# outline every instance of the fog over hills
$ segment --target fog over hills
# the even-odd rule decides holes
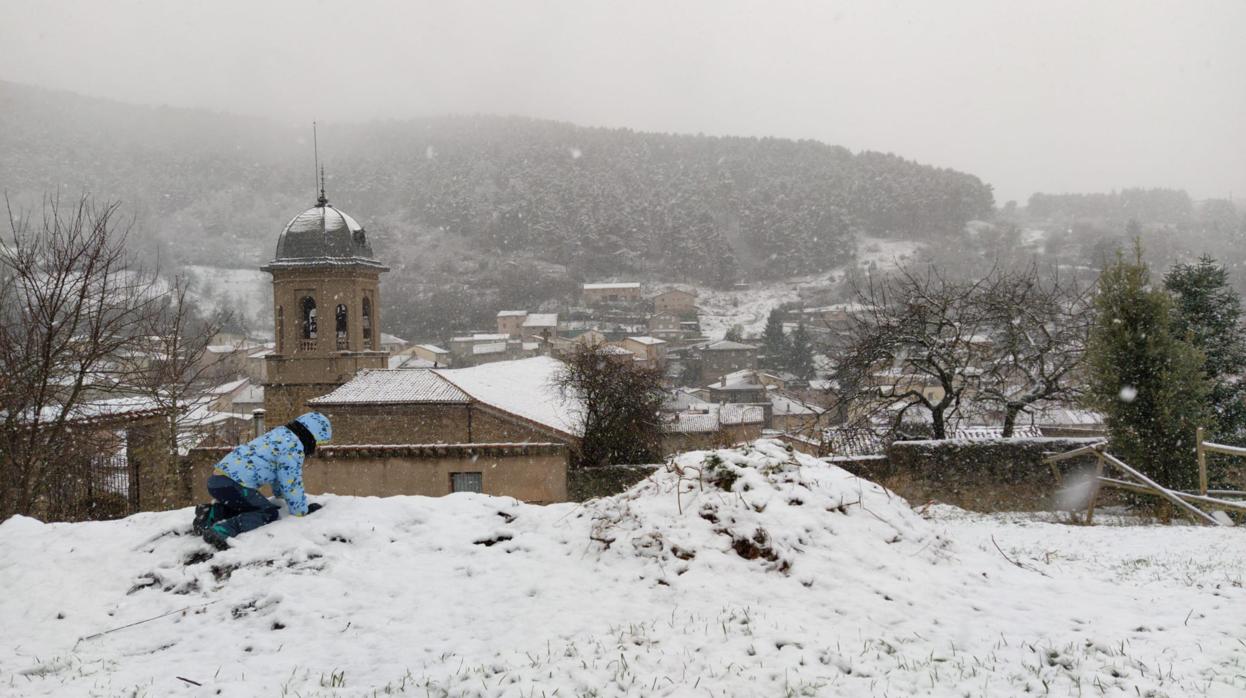
[[[508,117],[469,116],[323,126],[321,142],[331,200],[379,233],[392,254],[409,244],[420,231],[439,231],[480,253],[529,255],[570,268],[572,276],[653,272],[686,280],[725,283],[743,274],[774,278],[813,271],[844,261],[852,254],[854,233],[925,238],[957,232],[969,220],[991,215],[991,189],[972,175],[921,165],[887,154],[852,151],[811,141],[649,134]],[[140,107],[5,84],[0,153],[7,162],[4,187],[25,203],[47,192],[87,190],[103,197],[121,199],[142,219],[144,230],[184,263],[253,265],[263,260],[283,222],[314,199],[311,128],[295,131],[268,121],[192,110]]]
[[[1206,228],[1203,212],[1183,191],[1162,190],[1080,197],[1035,195],[1027,208],[995,210],[991,187],[972,174],[912,162],[898,155],[859,151],[813,141],[645,133],[515,117],[472,115],[320,125],[320,161],[326,166],[328,198],[367,226],[379,255],[396,270],[387,277],[389,316],[398,330],[418,335],[467,328],[485,321],[498,303],[534,307],[568,293],[584,280],[633,278],[725,288],[738,281],[762,283],[832,270],[855,262],[861,240],[893,239],[929,243],[935,258],[941,249],[989,255],[1030,250],[1074,261],[1091,258],[1122,239],[1126,221],[1136,218],[1157,237],[1165,256],[1178,254],[1167,231]],[[290,217],[311,205],[316,195],[311,127],[203,110],[141,106],[0,81],[0,184],[17,210],[38,210],[42,197],[90,195],[120,202],[136,222],[134,247],[172,269],[185,265],[253,270],[271,257],[277,236]],[[1218,248],[1237,236],[1238,211],[1230,202],[1216,208]],[[1058,245],[1024,247],[1020,230],[1029,225],[1060,239]],[[444,307],[466,308],[458,318],[446,321]],[[973,220],[994,221],[985,228],[966,225]],[[244,293],[234,285],[210,293]]]

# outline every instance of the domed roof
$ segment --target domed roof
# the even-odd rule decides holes
[[[277,242],[276,257],[266,268],[277,266],[305,266],[355,264],[368,266],[383,267],[373,256],[373,252],[364,229],[355,219],[331,205],[322,197],[316,205],[295,216],[285,227]]]

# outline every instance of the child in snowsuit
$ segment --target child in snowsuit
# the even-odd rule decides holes
[[[331,440],[331,424],[321,413],[310,412],[296,419],[238,447],[216,464],[215,473],[207,479],[207,490],[216,501],[211,504],[197,506],[192,529],[213,546],[223,550],[228,547],[227,539],[277,520],[279,507],[259,492],[258,488],[266,484],[271,486],[274,497],[284,499],[291,514],[301,517],[320,508],[318,504],[308,504],[303,484],[303,464],[306,457],[314,453],[317,446]]]

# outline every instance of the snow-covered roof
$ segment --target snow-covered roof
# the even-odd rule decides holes
[[[474,344],[471,350],[473,355],[480,355],[500,353],[506,352],[507,348],[507,344],[504,340],[500,342],[494,342]]]
[[[522,327],[558,327],[558,313],[535,313],[527,315]]]
[[[475,333],[477,334],[459,336],[451,338],[453,342],[493,342],[504,341],[510,338],[510,335],[503,333]]]
[[[154,398],[143,396],[130,396],[89,401],[77,404],[68,413],[67,420],[73,422],[90,422],[100,420],[116,420],[139,419],[160,414],[165,411]],[[44,423],[58,419],[62,409],[60,405],[47,405],[39,413],[38,422]],[[23,422],[30,422],[34,415],[33,409],[23,418]],[[0,411],[0,419],[7,415],[7,411]]]
[[[665,340],[660,339],[650,336],[633,336],[626,338],[629,340],[644,345],[653,345],[666,344]]]
[[[440,354],[449,354],[449,351],[438,346],[430,344],[419,344],[415,347],[431,353]]]
[[[717,351],[740,350],[756,350],[756,346],[741,343],[723,339],[708,343],[700,348],[704,351]]]
[[[523,310],[505,310],[497,312],[497,317],[524,317],[528,315],[527,311]]]
[[[994,440],[1003,438],[1003,426],[993,425],[991,426],[965,426],[956,428],[949,437],[953,439],[967,441]],[[1032,438],[1041,437],[1042,433],[1038,427],[1030,425],[1016,425],[1013,434],[1013,438]]]
[[[662,427],[664,431],[678,433],[705,433],[717,431],[722,427],[764,423],[765,419],[764,407],[757,405],[728,404],[723,405],[711,404],[700,405],[678,412],[662,414]]]
[[[622,347],[615,345],[603,345],[598,348],[598,353],[608,355],[614,355],[619,356],[628,355],[632,355],[632,352]]]
[[[717,431],[720,427],[717,406],[713,405],[703,408],[686,410],[674,413],[663,414],[663,431],[675,433],[708,433]]]
[[[221,384],[209,389],[207,392],[214,395],[223,395],[231,393],[240,388],[247,383],[249,379],[244,377],[239,379]]]
[[[411,370],[403,369],[379,369],[362,371],[349,381],[328,394],[308,401],[308,405],[391,404],[446,403],[464,404],[470,401],[469,396],[432,370],[422,369]]]
[[[615,290],[636,289],[640,289],[640,283],[636,282],[610,282],[608,283],[589,283],[583,284],[583,290]]]
[[[720,406],[720,421],[725,425],[759,424],[765,422],[765,411],[763,406],[757,405],[727,403]]]
[[[411,369],[432,368],[436,366],[436,362],[416,356],[411,355],[401,354],[402,355],[390,356],[388,360],[388,368],[393,369]]]
[[[824,409],[804,402],[792,397],[776,392],[772,392],[770,396],[770,400],[772,407],[772,413],[775,415],[819,415],[826,411]]]
[[[663,403],[663,409],[667,411],[677,412],[700,406],[704,406],[713,403],[683,389],[679,389],[672,392]]]
[[[394,335],[382,332],[380,335],[380,344],[408,344],[407,340],[401,338]]]
[[[582,432],[578,416],[581,405],[577,399],[564,397],[555,384],[556,377],[565,364],[550,357],[534,357],[511,361],[501,361],[468,368],[452,369],[436,369],[432,371],[456,386],[464,393],[485,404],[571,436],[581,436]]]
[[[724,375],[707,387],[717,390],[730,390],[753,389],[765,387],[765,383],[760,379],[764,376],[778,382],[780,378],[773,374],[754,369],[742,369]]]
[[[264,400],[264,386],[255,384],[249,384],[235,396],[234,395],[233,403],[251,404],[262,403]]]
[[[1095,411],[1065,407],[1051,406],[1034,411],[1032,421],[1037,424],[1047,426],[1103,426],[1105,422],[1103,415]]]
[[[248,355],[248,359],[259,359],[264,358],[275,353],[275,349],[270,348],[266,348],[261,350],[254,353]]]

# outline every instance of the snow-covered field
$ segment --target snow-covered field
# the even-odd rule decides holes
[[[934,507],[919,516],[895,495],[843,471],[765,441],[737,449],[689,454],[622,496],[542,507],[478,495],[385,498],[320,497],[326,508],[303,520],[285,519],[238,539],[234,548],[210,557],[208,547],[188,534],[190,511],[142,514],[117,522],[47,525],[19,517],[0,524],[0,695],[258,695],[571,696],[651,695],[984,696],[1038,695],[1135,696],[1246,696],[1246,530],[1172,526],[1069,526]],[[167,613],[161,618],[94,638],[93,634]]]
[[[745,335],[758,336],[762,333],[770,311],[781,304],[799,301],[802,297],[802,291],[823,290],[843,277],[846,268],[838,267],[823,273],[764,284],[753,284],[748,290],[727,291],[704,287],[687,286],[697,292],[702,333],[711,338],[721,338],[733,325],[740,325]],[[915,255],[921,243],[910,240],[898,240],[861,236],[858,242],[856,265],[866,269],[872,264],[883,270],[894,268]]]
[[[190,265],[182,268],[193,280],[191,292],[197,300],[209,309],[225,308],[239,314],[251,324],[267,324],[258,322],[265,318],[271,318],[272,310],[270,306],[272,297],[271,277],[258,269],[237,269]]]

